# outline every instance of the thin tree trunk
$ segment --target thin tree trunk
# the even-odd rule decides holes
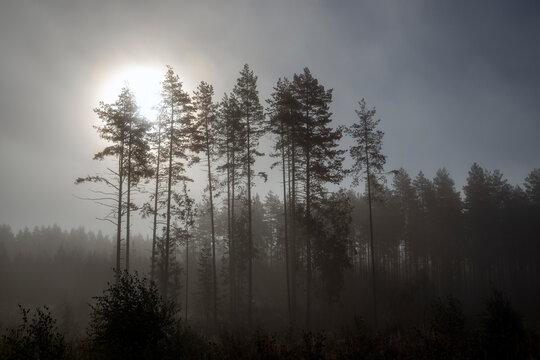
[[[253,244],[252,235],[252,224],[251,201],[251,161],[250,136],[250,120],[248,114],[247,119],[247,179],[248,213],[248,322],[250,330],[252,326],[252,300],[253,302],[252,283]]]
[[[188,310],[188,306],[189,286],[189,235],[186,231],[185,237],[186,235],[186,266],[186,280],[185,301],[185,320],[187,323]]]
[[[163,289],[164,298],[167,299],[168,293],[169,262],[170,240],[170,231],[171,209],[171,199],[172,177],[172,170],[173,148],[173,132],[174,110],[172,106],[171,107],[170,141],[169,148],[169,157],[168,180],[167,207],[166,222],[166,241],[165,245],[164,278],[164,291]]]
[[[231,276],[231,285],[233,296],[232,298],[233,310],[232,314],[235,320],[236,319],[238,295],[237,293],[236,274],[236,234],[235,205],[235,184],[236,180],[235,173],[235,149],[234,151],[235,142],[233,138],[233,148],[231,154],[231,196],[231,238],[232,248],[230,253],[231,267],[232,271]]]
[[[151,281],[155,281],[155,269],[156,259],[157,225],[157,221],[158,209],[157,211],[158,203],[159,181],[160,162],[161,144],[161,126],[158,129],[158,140],[157,159],[155,185],[154,211],[153,218],[153,228],[152,247],[151,270]]]
[[[216,266],[215,243],[214,214],[213,198],[212,179],[211,171],[210,148],[209,135],[208,120],[207,118],[205,122],[206,138],[207,167],[208,173],[209,199],[210,205],[211,228],[212,242],[213,280],[213,291],[214,313],[214,328],[217,328],[217,277]]]
[[[291,187],[292,185],[291,194],[292,194],[291,201],[291,243],[292,249],[291,274],[291,300],[292,310],[293,328],[296,323],[297,312],[296,308],[297,308],[296,292],[297,286],[296,272],[297,268],[297,257],[296,234],[296,172],[295,149],[294,139],[291,145],[292,172]]]
[[[373,230],[372,207],[371,193],[370,176],[370,167],[368,147],[368,139],[367,128],[365,124],[364,126],[366,165],[366,172],[367,176],[366,178],[368,190],[369,221],[370,229],[370,242],[371,252],[372,274],[373,296],[373,310],[374,326],[377,330],[377,308],[376,291],[375,258],[374,251],[375,253],[373,238]]]
[[[311,323],[311,290],[312,272],[311,249],[311,238],[308,229],[308,233],[306,237],[306,257],[307,275],[306,298],[306,326],[309,330]],[[311,211],[310,176],[310,158],[309,151],[306,151],[306,219],[309,230],[311,223],[311,216],[310,209]]]
[[[306,296],[306,326],[309,330],[311,323],[311,288],[312,276],[311,241],[310,231],[308,230],[306,238],[306,261],[307,273]],[[306,162],[306,174],[305,185],[306,207],[305,211],[308,228],[309,230],[311,226],[311,188],[310,149],[306,148],[305,150]],[[306,124],[306,132],[309,139],[312,137],[310,125]],[[309,111],[306,111],[305,117],[309,120]]]
[[[121,150],[119,158],[119,168],[118,172],[119,180],[118,208],[117,219],[117,236],[116,259],[116,281],[118,282],[120,277],[121,255],[121,231],[122,209],[123,185],[123,166],[124,144],[124,131],[122,128],[121,133]]]
[[[232,278],[233,274],[233,266],[232,255],[233,251],[232,234],[231,207],[231,186],[230,167],[229,132],[227,132],[226,152],[227,172],[227,225],[228,237],[229,259],[229,284],[230,292],[229,296],[230,304],[230,318],[232,323],[234,306],[233,297],[234,295]]]
[[[132,154],[132,142],[131,125],[130,121],[130,129],[128,149],[127,180],[127,199],[126,222],[126,245],[125,266],[126,272],[129,273],[129,258],[130,250],[129,252],[130,246],[130,222],[131,188],[131,184],[132,166],[131,162]]]
[[[281,148],[282,158],[282,168],[283,190],[284,217],[285,253],[286,280],[287,299],[288,321],[291,325],[291,302],[290,289],[289,266],[289,255],[288,232],[288,226],[287,203],[287,193],[286,188],[287,184],[286,179],[286,169],[285,150],[284,131],[283,122],[281,122],[281,138],[282,144]]]

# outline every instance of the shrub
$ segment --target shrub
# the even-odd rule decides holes
[[[450,295],[448,295],[446,304],[441,298],[437,298],[431,305],[430,309],[431,317],[430,326],[432,331],[437,333],[446,335],[452,337],[458,337],[463,335],[465,329],[466,321],[465,315],[464,315],[460,301]]]
[[[525,358],[525,332],[521,317],[515,310],[505,294],[497,290],[493,290],[491,295],[485,302],[486,309],[481,318],[484,344],[488,357],[492,359],[506,359]]]
[[[53,360],[65,358],[66,346],[63,335],[57,331],[56,320],[52,317],[48,308],[44,307],[43,309],[37,308],[30,319],[30,310],[26,309],[19,305],[22,318],[22,324],[15,328],[8,330],[7,334],[3,335],[4,346],[1,355],[2,359],[18,359],[30,359]]]
[[[175,329],[175,316],[178,310],[172,302],[164,300],[159,294],[155,285],[145,278],[139,279],[138,274],[133,275],[123,272],[116,283],[112,284],[104,291],[102,296],[95,297],[95,304],[91,306],[92,310],[89,334],[95,352],[108,358],[121,359],[135,359],[158,358],[167,346],[168,341]]]

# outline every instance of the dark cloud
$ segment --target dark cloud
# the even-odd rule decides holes
[[[515,2],[349,1],[155,1],[7,1],[0,3],[0,221],[18,228],[25,225],[57,223],[67,227],[83,224],[93,228],[103,225],[91,220],[102,211],[72,197],[79,189],[72,185],[75,177],[96,171],[101,167],[90,159],[99,146],[91,126],[98,122],[91,110],[97,103],[96,94],[104,73],[129,62],[171,64],[186,78],[186,86],[193,88],[200,79],[214,83],[218,97],[231,89],[243,63],[249,63],[259,77],[261,97],[266,99],[279,76],[291,76],[307,65],[324,85],[334,89],[334,118],[337,124],[348,124],[355,120],[354,109],[359,99],[365,97],[369,105],[377,107],[385,137],[384,149],[389,159],[388,167],[404,167],[413,174],[422,169],[431,177],[439,167],[446,166],[460,186],[464,183],[469,167],[474,160],[490,169],[499,168],[514,183],[519,183],[532,168],[538,167],[540,120],[540,52],[536,39],[540,30],[540,5],[533,1]]]

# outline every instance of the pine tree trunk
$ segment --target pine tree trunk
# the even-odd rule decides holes
[[[247,186],[248,208],[248,323],[250,330],[252,326],[252,304],[253,300],[252,283],[252,273],[253,251],[252,228],[251,196],[251,168],[250,129],[250,120],[248,114],[247,119]]]
[[[119,158],[119,167],[118,171],[119,183],[118,204],[117,215],[117,236],[116,259],[116,281],[119,281],[121,269],[120,270],[121,262],[121,231],[122,209],[123,185],[123,166],[124,144],[124,132],[122,128],[121,133],[121,150]]]
[[[186,279],[185,300],[185,320],[187,323],[188,310],[188,306],[189,286],[189,236],[187,232],[186,231],[185,237],[186,235],[186,266]]]
[[[230,278],[232,293],[232,305],[233,309],[232,313],[233,321],[237,320],[236,319],[238,296],[237,292],[236,271],[236,234],[235,205],[235,190],[236,180],[235,171],[236,173],[235,164],[235,156],[236,156],[234,148],[235,142],[233,139],[233,148],[231,154],[231,221],[231,244],[232,246],[230,251],[231,273],[231,280]]]
[[[366,166],[366,178],[368,190],[369,221],[370,231],[370,241],[371,253],[372,273],[373,297],[373,312],[374,326],[377,330],[377,310],[376,289],[375,256],[375,252],[373,238],[373,230],[372,207],[370,177],[370,167],[368,147],[368,137],[367,128],[365,124],[364,127],[365,139],[364,137],[365,144]]]
[[[211,226],[212,244],[212,255],[213,277],[213,292],[214,318],[213,316],[214,324],[214,328],[217,328],[217,280],[215,246],[214,212],[213,199],[212,178],[211,171],[210,148],[209,135],[208,120],[207,118],[205,122],[206,140],[207,166],[208,176],[209,195],[210,209]]]
[[[297,262],[296,229],[296,174],[295,147],[294,140],[291,145],[292,180],[291,183],[292,188],[291,191],[292,196],[291,199],[291,250],[292,255],[291,268],[291,300],[292,310],[293,328],[296,324],[297,310],[297,302],[296,298],[297,280],[296,278]]]
[[[157,221],[158,209],[157,211],[158,203],[159,181],[160,162],[161,144],[161,127],[159,127],[158,132],[158,142],[157,157],[155,185],[154,202],[153,224],[152,245],[151,271],[151,281],[155,281],[155,269],[156,259],[157,225]]]
[[[311,323],[311,289],[312,273],[311,250],[311,238],[310,233],[311,223],[311,196],[310,192],[311,188],[310,180],[310,158],[309,151],[306,151],[306,219],[308,227],[308,232],[306,238],[306,257],[307,275],[306,298],[306,326],[309,330]]]
[[[125,268],[127,273],[129,273],[129,257],[130,251],[129,253],[130,245],[130,221],[131,189],[131,185],[132,165],[131,161],[132,155],[132,141],[131,126],[130,122],[130,129],[128,149],[128,153],[127,176],[127,199],[126,222],[126,246],[125,251],[126,249],[125,260]]]
[[[167,299],[168,293],[169,261],[170,243],[170,233],[171,211],[172,172],[173,148],[173,131],[174,111],[172,105],[171,107],[170,139],[169,150],[168,186],[167,195],[167,202],[166,225],[166,234],[165,253],[163,281],[163,295],[165,299]]]
[[[281,137],[282,169],[283,191],[284,220],[285,252],[286,283],[287,299],[288,321],[291,325],[291,302],[290,289],[289,266],[289,251],[288,228],[287,201],[287,193],[286,189],[287,185],[286,178],[286,169],[285,148],[284,131],[283,122],[281,122]]]
[[[227,178],[227,227],[228,237],[229,259],[229,284],[230,292],[229,296],[230,306],[230,318],[232,323],[233,317],[234,303],[233,301],[234,291],[232,279],[233,269],[232,252],[233,254],[232,232],[231,209],[231,190],[230,161],[229,138],[229,134],[227,134],[226,152]]]

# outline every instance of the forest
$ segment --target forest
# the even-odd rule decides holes
[[[501,172],[472,163],[463,189],[457,189],[451,174],[442,166],[432,179],[400,169],[387,169],[381,130],[375,108],[361,98],[350,126],[335,126],[332,121],[332,89],[326,89],[306,67],[301,73],[278,79],[269,99],[259,99],[256,74],[245,64],[232,90],[216,101],[213,86],[203,81],[191,95],[184,89],[180,77],[169,65],[163,79],[158,119],[150,121],[139,114],[135,95],[125,86],[114,103],[101,103],[93,110],[102,123],[95,130],[107,146],[92,157],[104,166],[99,174],[83,174],[73,181],[91,194],[80,199],[101,204],[104,228],[114,228],[114,237],[81,229],[65,230],[56,225],[13,232],[7,224],[0,227],[0,328],[4,334],[0,351],[13,356],[25,333],[41,325],[60,339],[57,344],[71,344],[62,356],[78,358],[220,358],[534,358],[539,355],[540,283],[540,168],[532,169],[521,185],[511,185]],[[143,299],[157,308],[167,330],[135,352],[136,337],[110,345],[111,333],[102,340],[102,326],[116,314],[106,312],[118,295],[126,308]],[[142,216],[152,222],[151,237],[132,233],[133,222]],[[153,319],[123,320],[153,331]],[[193,181],[204,181],[204,194],[192,194]],[[204,177],[192,178],[194,164],[205,167]],[[269,184],[269,171],[279,172],[279,183]],[[274,162],[269,166],[260,161],[269,154]],[[354,145],[343,147],[346,135]],[[353,186],[343,186],[349,178]]]

